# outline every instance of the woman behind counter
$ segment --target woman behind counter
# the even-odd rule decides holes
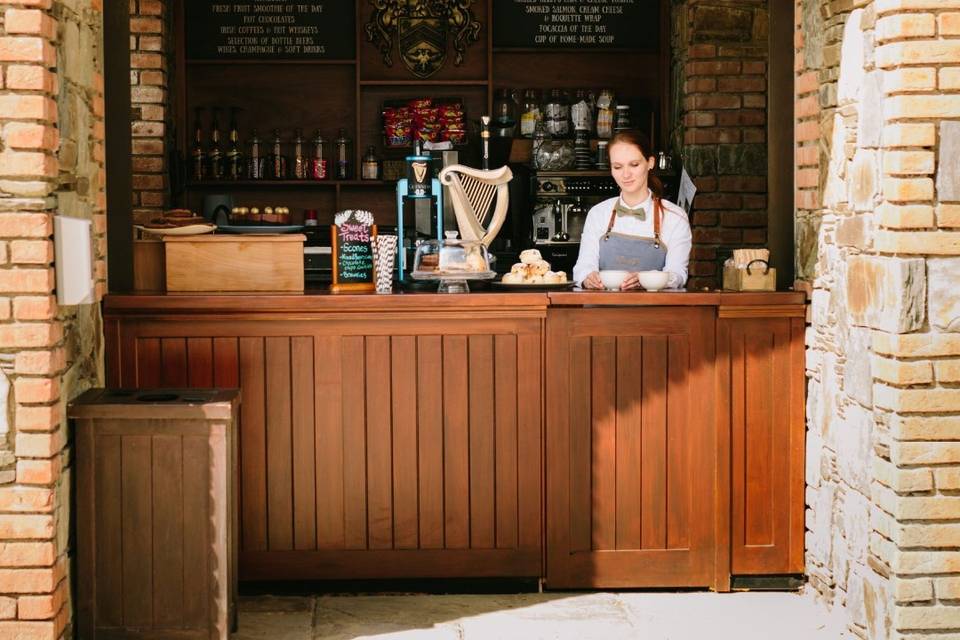
[[[599,270],[624,270],[631,272],[621,285],[622,290],[638,288],[637,271],[662,270],[669,274],[667,288],[682,288],[687,280],[687,270],[692,241],[692,235],[687,216],[682,208],[662,198],[663,188],[659,178],[649,173],[655,165],[655,157],[649,139],[640,131],[628,130],[615,133],[609,144],[611,174],[622,191],[618,197],[608,199],[591,208],[584,223],[578,260],[573,270],[573,278],[582,288],[603,289]]]

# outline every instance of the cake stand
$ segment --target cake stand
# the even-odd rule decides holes
[[[496,278],[496,272],[492,271],[472,272],[467,271],[447,272],[435,272],[413,271],[410,275],[414,280],[437,281],[438,283],[437,293],[469,293],[469,286],[468,281],[473,280],[490,280]]]

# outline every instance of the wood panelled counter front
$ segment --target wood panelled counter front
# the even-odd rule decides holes
[[[570,292],[449,295],[115,295],[105,298],[108,382],[112,387],[239,387],[241,391],[239,485],[241,510],[241,580],[422,577],[544,577],[549,587],[703,586],[728,590],[731,574],[789,574],[803,571],[803,294],[603,293]]]

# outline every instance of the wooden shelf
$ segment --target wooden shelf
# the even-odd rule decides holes
[[[212,189],[239,188],[245,189],[278,188],[290,187],[294,188],[317,189],[333,188],[340,186],[391,187],[395,185],[394,181],[352,179],[348,180],[245,180],[191,181],[186,184],[187,189]]]
[[[297,60],[279,59],[275,60],[265,59],[244,59],[240,60],[224,59],[187,59],[183,62],[188,65],[218,65],[222,66],[227,65],[231,66],[236,65],[273,65],[277,64],[292,65],[356,65],[356,59],[333,59]]]
[[[429,86],[487,86],[488,82],[486,79],[480,80],[460,80],[452,79],[450,80],[360,80],[358,85],[371,87],[382,86],[410,86],[414,87]]]

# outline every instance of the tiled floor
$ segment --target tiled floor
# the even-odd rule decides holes
[[[548,640],[679,640],[694,639],[727,640],[835,640],[842,637],[842,623],[808,596],[791,593],[628,593],[559,593],[496,595],[395,595],[275,597],[271,596],[243,597],[240,610],[240,628],[232,640],[343,640],[364,638],[380,640]]]

